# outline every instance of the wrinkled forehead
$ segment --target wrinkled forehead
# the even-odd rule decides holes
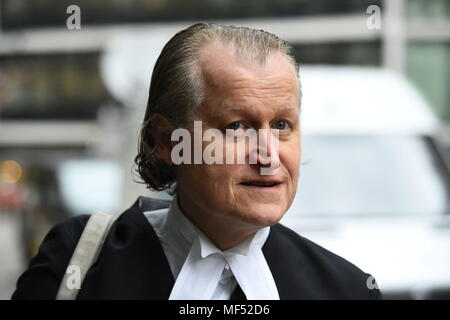
[[[219,89],[222,91],[244,85],[248,82],[255,86],[272,83],[276,86],[281,83],[284,88],[289,87],[294,91],[299,91],[299,86],[298,79],[295,68],[286,56],[282,53],[275,50],[268,53],[264,62],[253,61],[242,55],[238,55],[232,46],[215,41],[207,45],[200,50],[199,57],[199,68],[206,86],[212,89]]]

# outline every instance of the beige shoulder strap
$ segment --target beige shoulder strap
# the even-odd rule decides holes
[[[110,228],[114,221],[118,216],[115,217],[111,215],[99,212],[95,212],[90,217],[85,227],[76,247],[59,288],[56,298],[58,300],[75,300],[81,287],[81,285],[89,269],[96,259],[97,259]]]

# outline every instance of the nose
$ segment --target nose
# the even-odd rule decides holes
[[[256,152],[257,153],[253,155],[256,159],[256,163],[260,166],[261,174],[264,175],[268,175],[275,174],[280,165],[279,150],[279,134],[278,130],[274,129],[260,129],[258,132],[258,144]]]

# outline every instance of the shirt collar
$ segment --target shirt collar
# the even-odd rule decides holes
[[[166,223],[166,227],[168,231],[179,235],[184,243],[180,245],[187,250],[186,255],[197,237],[199,238],[200,246],[200,254],[203,259],[213,254],[229,255],[238,254],[246,256],[253,247],[261,249],[267,239],[270,231],[270,227],[264,227],[234,247],[223,251],[213,244],[211,240],[190,221],[184,214],[179,207],[177,194],[175,194],[170,205]]]

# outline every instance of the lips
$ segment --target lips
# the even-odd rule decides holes
[[[276,180],[271,180],[267,181],[259,180],[251,180],[253,181],[249,181],[241,182],[240,185],[251,187],[266,188],[272,188],[277,186],[281,184],[283,182]]]

